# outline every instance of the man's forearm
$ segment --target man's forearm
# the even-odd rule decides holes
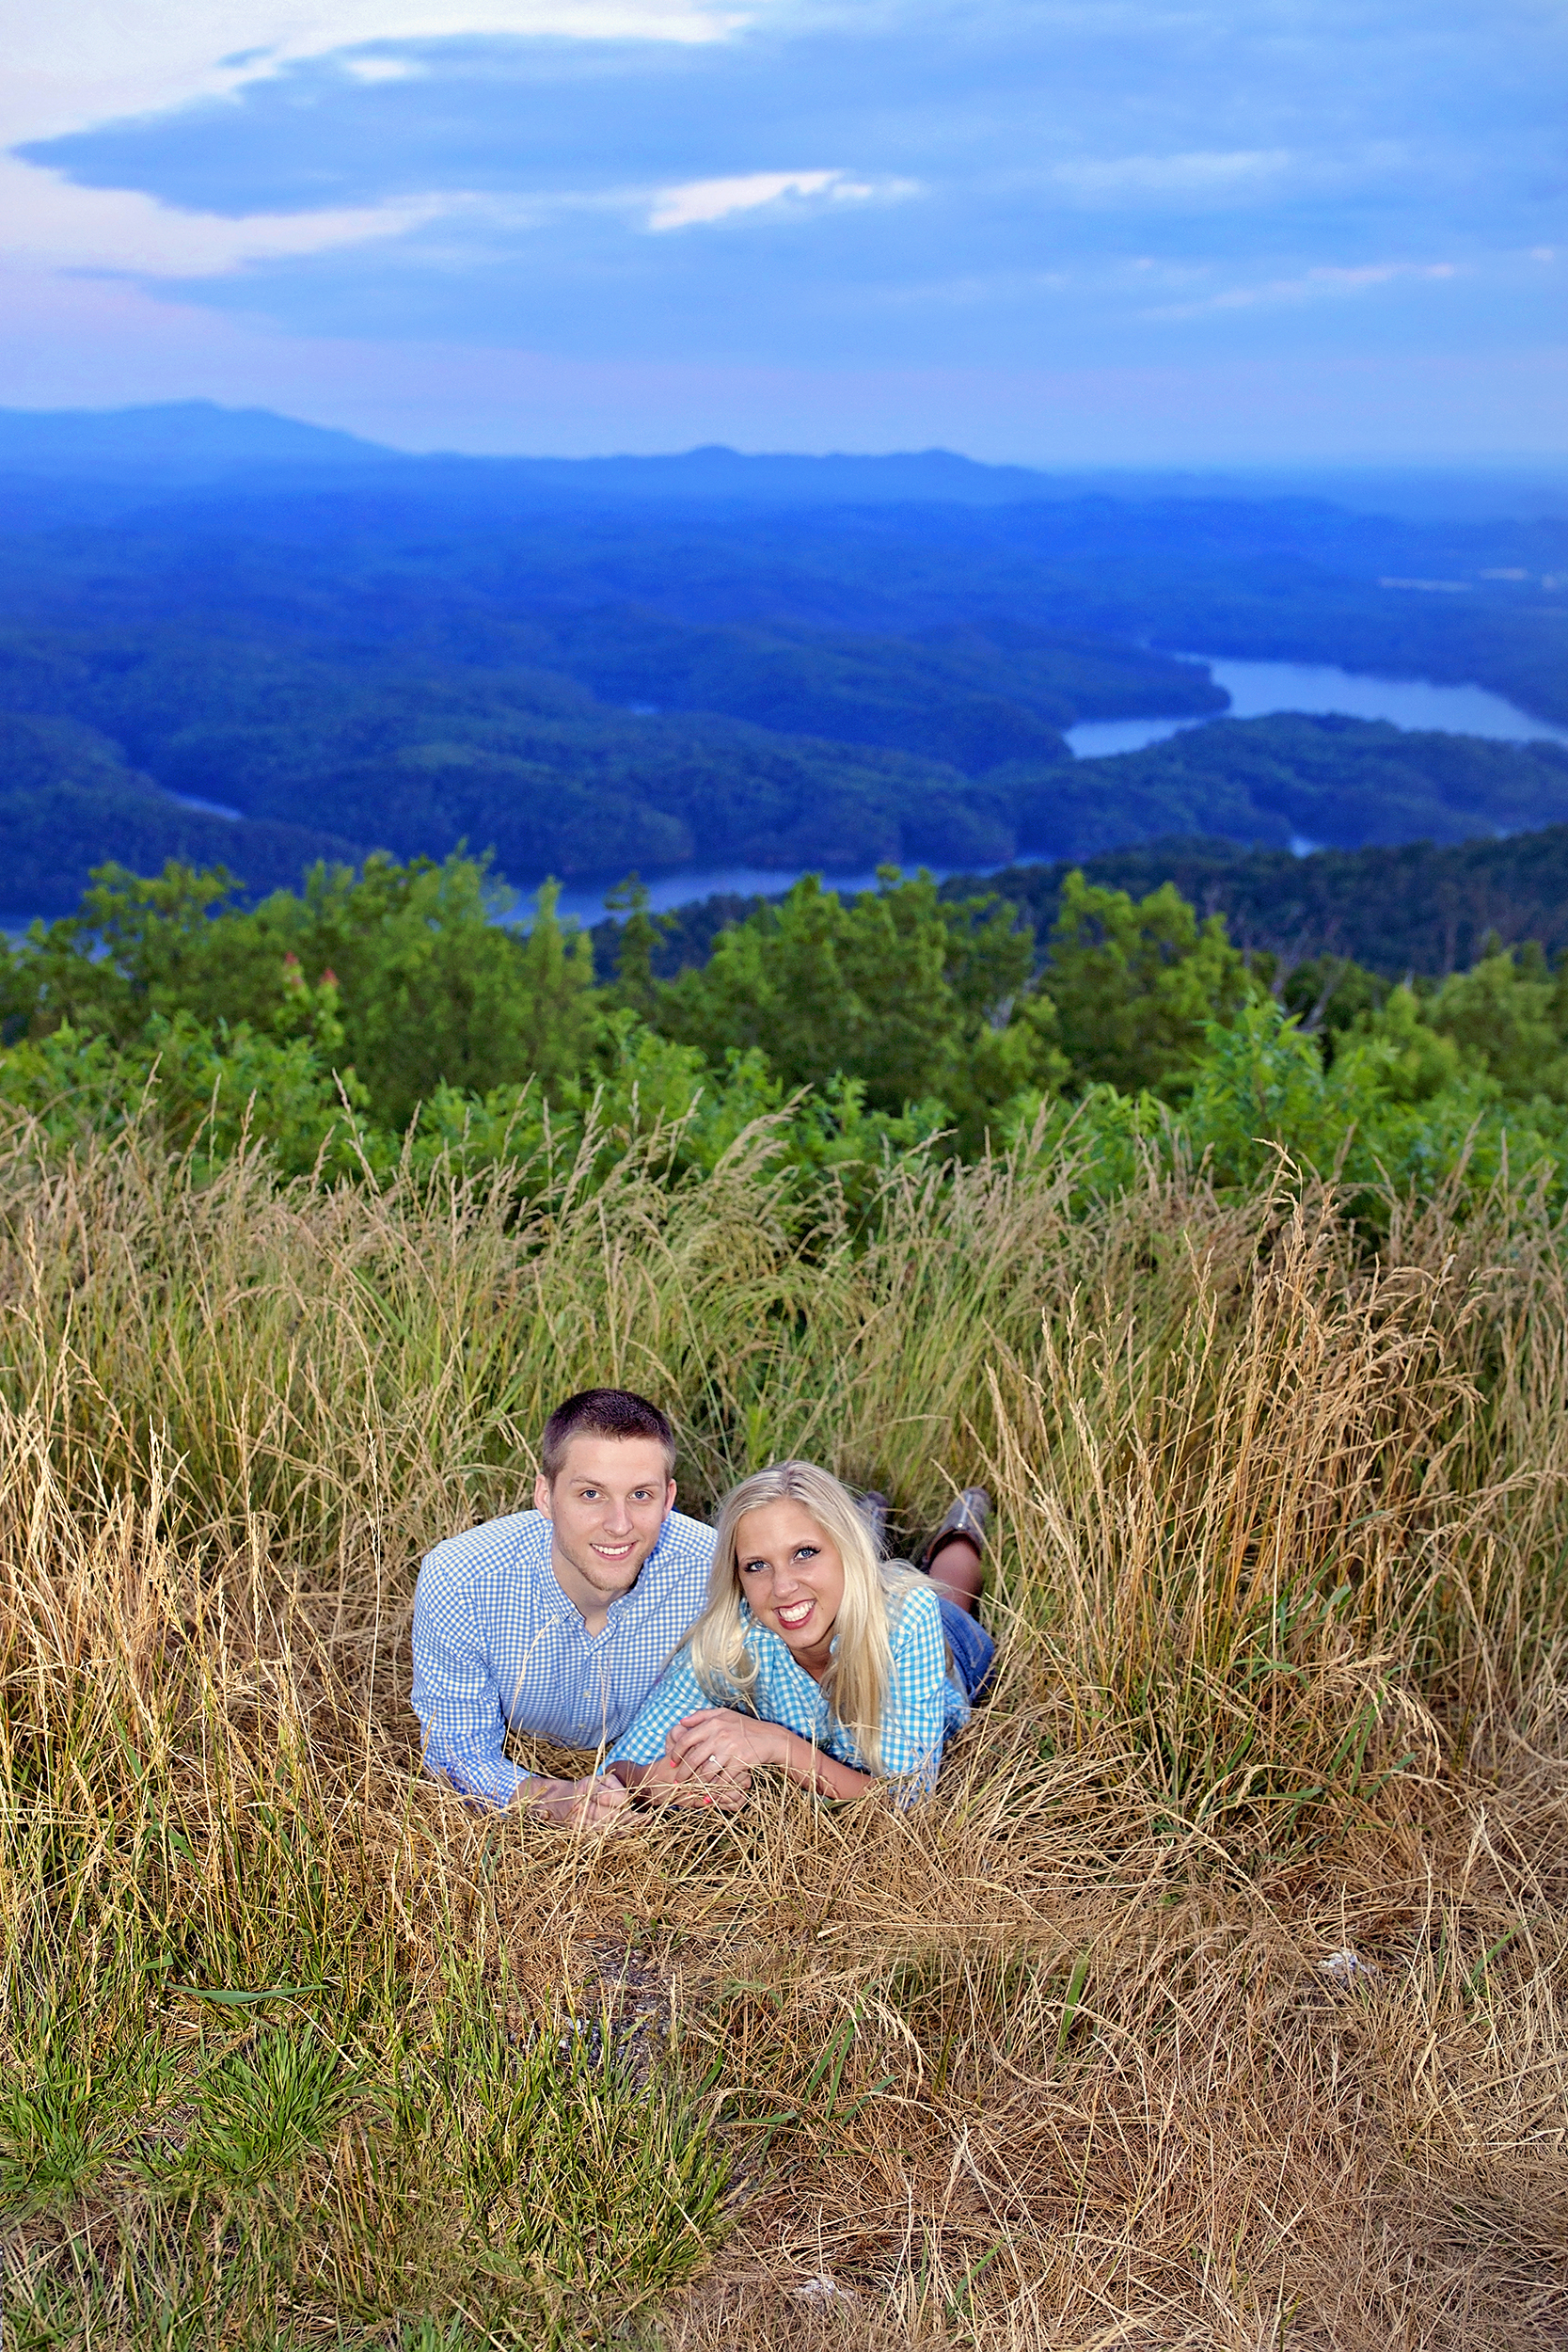
[[[516,1803],[530,1782],[539,1777],[522,1771],[502,1754],[499,1741],[493,1750],[476,1741],[470,1746],[454,1740],[428,1737],[422,1759],[427,1772],[462,1795],[503,1810]]]

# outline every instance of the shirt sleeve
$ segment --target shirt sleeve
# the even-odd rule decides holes
[[[664,1756],[667,1734],[686,1715],[717,1704],[699,1684],[690,1665],[689,1646],[683,1645],[642,1704],[634,1720],[606,1761],[649,1764]]]
[[[413,1668],[412,1704],[421,1723],[425,1766],[462,1792],[500,1807],[510,1804],[531,1775],[517,1768],[502,1753],[506,1726],[496,1671],[478,1626],[469,1592],[445,1574],[434,1554],[422,1565],[417,1585],[412,1638]]]
[[[940,1608],[934,1590],[918,1587],[903,1596],[892,1639],[893,1669],[880,1744],[883,1774],[905,1782],[904,1802],[934,1789],[953,1711],[954,1694],[950,1687]]]

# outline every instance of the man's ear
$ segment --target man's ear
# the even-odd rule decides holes
[[[665,1516],[668,1517],[674,1505],[676,1495],[676,1483],[673,1478],[667,1481],[665,1509]]]
[[[551,1487],[542,1472],[537,1475],[534,1492],[534,1509],[548,1518],[554,1518],[551,1507]]]

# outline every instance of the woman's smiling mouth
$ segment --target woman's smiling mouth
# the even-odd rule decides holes
[[[774,1613],[781,1628],[787,1631],[802,1629],[814,1613],[816,1605],[814,1597],[808,1597],[802,1600],[786,1605],[775,1603]]]

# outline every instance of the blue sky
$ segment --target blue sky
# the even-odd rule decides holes
[[[214,0],[171,12],[163,0],[68,0],[27,23],[0,124],[0,292],[14,324],[0,368],[0,402],[62,405],[190,394],[260,401],[417,446],[573,450],[675,447],[720,437],[744,447],[886,448],[936,442],[1031,463],[1551,456],[1568,447],[1568,15],[1560,0],[1122,0],[822,3],[780,0]]]

